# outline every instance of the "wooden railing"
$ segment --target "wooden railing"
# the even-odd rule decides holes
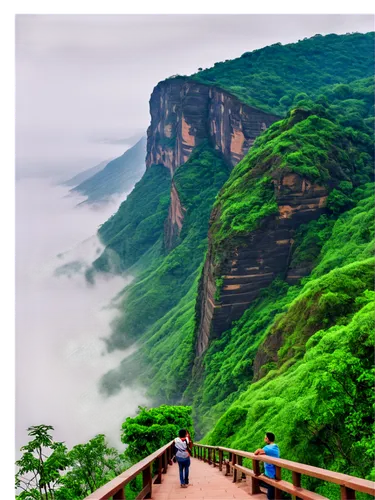
[[[152,498],[152,485],[162,483],[162,474],[167,473],[168,463],[172,457],[172,448],[173,440],[163,447],[136,464],[86,497],[85,500],[106,500],[112,498],[115,500],[125,500],[125,486],[134,479],[141,473],[143,477],[143,488],[136,498],[138,500]],[[157,473],[153,478],[153,464],[157,460]]]
[[[218,467],[220,472],[225,465],[225,475],[233,474],[233,482],[241,481],[244,474],[251,477],[251,496],[260,492],[260,480],[275,487],[275,500],[282,499],[281,491],[291,494],[293,499],[310,500],[330,500],[325,497],[301,487],[301,476],[304,475],[320,479],[340,486],[340,500],[355,500],[356,491],[375,496],[375,482],[295,462],[287,460],[274,458],[234,449],[195,444],[193,450],[193,456],[208,463]],[[276,479],[271,479],[260,473],[260,462],[266,462],[276,466]],[[281,475],[282,468],[292,472],[292,483],[282,480]],[[242,465],[243,458],[250,459],[252,463],[252,469],[247,468]]]

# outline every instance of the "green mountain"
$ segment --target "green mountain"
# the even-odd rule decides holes
[[[354,33],[349,35],[342,35],[332,34],[324,36],[318,34],[311,38],[285,45],[278,43],[250,52],[245,53],[237,59],[216,63],[213,67],[194,74],[190,78],[203,83],[218,86],[229,91],[246,103],[276,114],[285,114],[299,93],[306,93],[315,98],[319,93],[321,88],[328,85],[349,83],[362,78],[373,76],[374,70],[372,62],[374,55],[374,40],[373,33]]]
[[[84,203],[92,203],[106,201],[112,196],[118,194],[123,194],[129,192],[137,181],[141,178],[145,170],[146,142],[146,138],[142,137],[134,146],[129,149],[121,156],[107,163],[105,167],[79,184],[71,190],[87,197]]]
[[[146,172],[116,214],[99,229],[99,236],[107,248],[94,264],[88,277],[93,280],[97,272],[131,272],[136,278],[122,293],[120,312],[108,342],[109,349],[124,348],[137,342],[138,350],[101,379],[101,390],[108,395],[127,385],[142,383],[155,403],[192,403],[196,433],[205,442],[252,450],[260,445],[265,431],[273,430],[278,438],[283,457],[368,478],[373,478],[373,342],[374,214],[373,173],[374,147],[373,124],[374,118],[373,33],[358,34],[319,36],[293,44],[269,46],[189,77],[172,78],[156,85],[150,101],[151,123],[148,132]],[[332,487],[312,482],[309,487],[332,499],[339,494]]]

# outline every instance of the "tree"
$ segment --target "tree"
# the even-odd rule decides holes
[[[91,439],[88,443],[75,445],[68,453],[70,469],[60,480],[62,486],[57,492],[56,499],[67,500],[75,500],[83,498],[95,490],[121,473],[125,468],[125,463],[121,458],[116,449],[108,446],[105,435],[100,434]]]
[[[146,407],[139,407],[138,415],[133,418],[129,416],[122,425],[123,432],[121,438],[122,442],[128,444],[128,448],[125,451],[124,456],[134,463],[144,458],[166,444],[177,436],[180,429],[188,429],[193,439],[193,428],[191,416],[192,407],[182,406],[173,406],[161,405],[160,407],[147,409]]]
[[[55,488],[60,478],[60,472],[66,469],[68,465],[67,448],[62,442],[54,442],[48,431],[54,430],[52,426],[44,425],[28,427],[28,432],[34,439],[20,449],[24,451],[23,457],[15,463],[20,468],[15,476],[16,487],[24,491],[17,497],[22,500],[35,499],[41,499],[46,500],[55,498]]]
[[[343,190],[337,189],[333,189],[329,195],[327,199],[327,207],[332,213],[337,215],[352,208],[355,204],[354,200],[346,194]]]
[[[289,95],[284,95],[279,101],[279,105],[287,109],[293,104],[293,100],[291,96]]]
[[[52,426],[41,425],[28,428],[29,434],[35,438],[22,448],[25,452],[21,459],[15,463],[19,468],[16,477],[16,487],[23,491],[17,496],[17,500],[79,500],[84,498],[89,494],[118,475],[125,469],[126,463],[116,449],[109,447],[103,434],[97,435],[87,443],[75,445],[69,452],[63,443],[54,442],[48,431],[53,430]]]

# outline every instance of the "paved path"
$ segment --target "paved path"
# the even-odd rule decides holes
[[[167,474],[163,474],[163,481],[161,485],[153,484],[152,500],[176,500],[185,499],[204,500],[208,499],[213,500],[226,500],[233,499],[256,500],[265,500],[267,495],[261,494],[249,496],[250,486],[248,480],[243,480],[238,483],[232,483],[232,476],[225,476],[224,471],[220,472],[218,468],[192,457],[188,480],[192,483],[186,488],[181,488],[180,486],[178,465],[169,466]]]

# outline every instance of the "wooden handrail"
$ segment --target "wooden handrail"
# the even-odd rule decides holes
[[[280,471],[280,476],[275,480],[265,481],[277,485],[275,490],[280,490],[288,492],[292,490],[298,490],[313,494],[313,492],[309,492],[300,488],[300,479],[301,475],[305,475],[340,485],[341,489],[341,500],[355,499],[355,491],[369,494],[375,496],[375,482],[305,464],[294,462],[289,460],[274,458],[264,455],[255,455],[254,453],[218,446],[203,445],[194,443],[194,455],[201,459],[202,453],[199,453],[199,448],[210,450],[214,450],[219,452],[219,470],[222,470],[223,452],[229,453],[230,459],[230,464],[234,472],[234,481],[241,480],[242,473],[249,475],[252,477],[253,494],[259,491],[259,479],[264,480],[264,476],[260,474],[259,462],[265,462],[275,465],[276,469]],[[281,469],[287,469],[293,473],[293,483],[289,483],[285,481],[281,481]],[[253,469],[248,469],[240,465],[238,461],[238,457],[245,458],[252,460]],[[237,471],[242,472],[237,476]]]
[[[117,500],[125,499],[124,489],[127,484],[142,472],[143,474],[143,489],[137,498],[141,499],[146,498],[152,498],[152,465],[155,460],[159,459],[158,473],[156,477],[155,483],[161,482],[162,478],[161,474],[167,472],[168,462],[171,458],[171,451],[173,440],[167,444],[131,467],[115,478],[93,492],[84,499],[87,500],[106,500],[112,497]]]

